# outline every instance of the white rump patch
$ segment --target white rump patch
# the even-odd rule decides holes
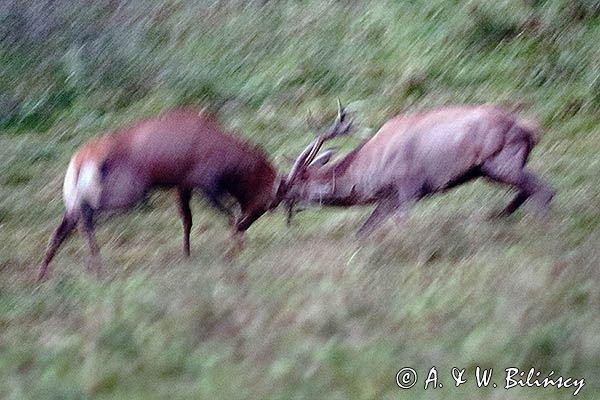
[[[76,178],[76,165],[74,160],[72,160],[67,170],[63,187],[63,195],[66,208],[68,212],[72,212],[79,208],[82,202],[87,202],[93,208],[98,208],[100,203],[101,185],[99,173],[98,169],[95,163],[91,161],[87,161],[81,166],[78,178]]]
[[[73,158],[70,163],[67,169],[63,185],[63,197],[66,208],[69,212],[73,210],[77,202],[76,173],[75,159]]]
[[[91,161],[86,161],[82,166],[79,175],[77,186],[77,191],[80,197],[80,201],[85,201],[93,208],[98,209],[100,202],[101,186],[99,170],[96,164]]]

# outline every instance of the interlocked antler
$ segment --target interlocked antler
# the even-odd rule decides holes
[[[296,160],[292,169],[289,174],[285,183],[287,188],[291,187],[299,174],[307,168],[315,158],[324,143],[336,137],[345,135],[349,133],[351,129],[353,121],[346,121],[347,114],[338,98],[338,113],[334,124],[328,129],[320,133],[303,151]],[[287,217],[287,224],[289,225],[293,216],[295,201],[291,199],[286,202],[288,214]]]
[[[296,160],[294,165],[286,181],[287,185],[291,185],[300,172],[307,168],[317,155],[323,144],[327,141],[339,136],[347,135],[351,129],[353,121],[351,120],[346,122],[347,113],[338,98],[338,113],[335,121],[332,127],[321,133],[308,145]]]

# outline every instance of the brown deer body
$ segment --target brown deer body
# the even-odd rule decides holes
[[[482,105],[446,107],[426,112],[398,116],[385,123],[376,134],[340,161],[332,165],[325,165],[331,154],[314,159],[322,143],[335,135],[328,134],[328,138],[316,141],[300,156],[286,183],[287,191],[285,198],[291,211],[294,204],[351,206],[356,205],[375,204],[376,208],[359,231],[359,235],[366,235],[391,215],[399,213],[416,201],[428,195],[443,191],[478,177],[485,177],[493,181],[513,187],[519,192],[512,202],[503,210],[503,214],[511,214],[530,197],[543,212],[547,209],[554,193],[549,187],[527,169],[525,165],[529,154],[535,143],[535,124],[495,106]],[[337,124],[346,117],[341,106]]]
[[[262,152],[221,129],[209,116],[191,109],[176,109],[167,112],[158,117],[139,121],[131,126],[88,142],[75,153],[71,160],[64,179],[63,194],[66,210],[61,223],[53,235],[39,273],[40,280],[46,276],[49,264],[59,247],[80,221],[83,226],[96,267],[100,271],[99,251],[94,238],[94,216],[107,211],[130,209],[144,199],[147,193],[156,187],[177,189],[179,211],[183,222],[184,234],[184,253],[189,256],[189,239],[192,222],[192,216],[189,204],[193,190],[199,191],[217,208],[232,217],[231,213],[221,202],[222,195],[229,194],[240,204],[241,214],[234,224],[234,232],[239,235],[267,210],[277,205],[275,200],[279,180],[275,170]]]

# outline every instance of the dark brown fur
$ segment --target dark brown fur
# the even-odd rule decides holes
[[[213,118],[191,109],[176,109],[167,112],[158,117],[141,120],[130,126],[86,143],[73,157],[65,181],[65,201],[67,208],[62,222],[53,235],[39,275],[40,280],[46,276],[49,264],[58,249],[79,221],[83,223],[93,258],[99,267],[98,249],[94,237],[94,217],[102,212],[130,208],[142,201],[148,192],[156,188],[172,188],[177,190],[179,211],[184,225],[184,254],[189,255],[189,237],[192,224],[192,218],[189,202],[193,191],[199,191],[219,210],[229,215],[237,237],[267,210],[277,205],[276,197],[278,177],[275,170],[264,154],[253,146],[222,130]],[[240,204],[241,214],[234,222],[232,212],[221,203],[224,195],[232,196]],[[88,168],[83,180],[81,175],[83,168]]]

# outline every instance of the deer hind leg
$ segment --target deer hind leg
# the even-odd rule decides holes
[[[190,234],[192,226],[192,215],[190,207],[191,191],[190,189],[178,189],[178,204],[179,210],[182,220],[184,234],[183,241],[183,247],[185,256],[188,257],[190,256]]]
[[[539,178],[528,170],[524,165],[524,161],[520,163],[513,164],[509,163],[499,163],[494,160],[483,164],[482,169],[483,175],[494,181],[511,186],[520,191],[513,199],[499,214],[501,216],[506,216],[515,212],[523,203],[529,199],[533,201],[539,215],[545,215],[549,208],[550,203],[555,193],[550,187]]]
[[[530,197],[530,193],[526,191],[521,190],[505,208],[498,213],[498,217],[508,216],[512,214]]]
[[[94,269],[98,277],[102,275],[104,268],[101,260],[99,248],[95,239],[94,226],[94,217],[95,211],[88,203],[83,203],[81,207],[81,214],[83,225],[91,255],[90,263],[87,268],[90,270]]]
[[[538,215],[543,216],[547,214],[550,207],[550,203],[556,192],[538,177],[525,168],[522,169],[520,182],[521,188],[521,193],[527,193],[536,208]],[[511,211],[511,207],[514,203],[518,203],[518,196],[507,206],[506,211]]]
[[[48,246],[44,262],[40,268],[38,275],[38,281],[42,281],[46,278],[48,271],[48,267],[63,242],[70,236],[76,225],[78,219],[76,215],[65,212],[62,221],[54,233]]]

